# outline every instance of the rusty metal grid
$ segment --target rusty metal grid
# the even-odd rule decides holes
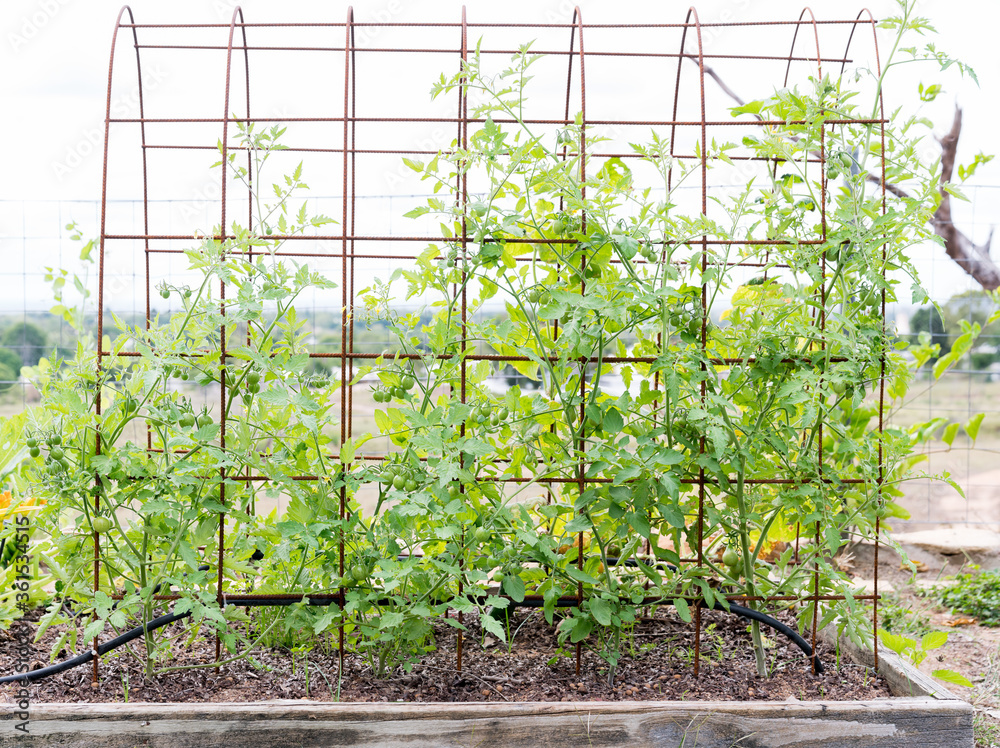
[[[381,247],[390,242],[429,243],[442,240],[441,235],[369,235],[356,233],[356,182],[359,160],[368,155],[432,155],[440,151],[405,147],[377,149],[355,147],[359,128],[375,123],[418,124],[441,124],[455,127],[456,141],[461,149],[468,146],[469,127],[484,121],[468,116],[468,92],[460,87],[455,117],[359,116],[356,105],[358,57],[362,55],[401,55],[430,54],[469,60],[469,31],[479,29],[563,30],[568,36],[567,48],[536,50],[532,53],[567,57],[565,110],[562,118],[525,119],[525,124],[572,125],[571,104],[576,93],[582,118],[579,151],[563,146],[563,155],[580,156],[580,181],[585,179],[588,159],[637,158],[635,153],[608,152],[586,153],[586,128],[591,125],[670,127],[670,157],[700,161],[701,214],[708,215],[709,196],[707,147],[710,129],[753,124],[760,126],[789,124],[764,120],[708,120],[706,114],[706,61],[732,59],[750,64],[763,61],[787,62],[783,85],[787,85],[793,62],[814,64],[820,78],[824,63],[845,69],[857,30],[871,31],[876,74],[881,74],[875,18],[865,9],[852,20],[817,20],[810,9],[804,9],[797,20],[701,23],[695,8],[689,10],[682,24],[585,24],[578,7],[569,23],[469,23],[464,6],[460,22],[422,23],[385,22],[357,23],[350,7],[344,23],[246,23],[241,7],[235,9],[230,23],[136,24],[131,8],[125,5],[119,13],[112,38],[108,80],[101,208],[97,336],[99,372],[108,358],[140,355],[130,351],[112,352],[104,348],[105,284],[105,254],[114,241],[141,241],[145,271],[145,324],[150,325],[150,257],[184,253],[168,244],[202,237],[154,230],[150,217],[150,180],[147,153],[159,150],[213,151],[218,148],[210,143],[147,142],[147,125],[219,124],[223,163],[231,151],[247,150],[229,144],[229,125],[239,122],[272,123],[325,123],[340,127],[342,138],[326,147],[284,146],[288,152],[341,154],[343,158],[340,233],[317,235],[269,235],[265,238],[302,242],[303,250],[282,250],[271,253],[276,257],[327,258],[340,261],[342,298],[340,353],[311,352],[309,357],[339,360],[342,382],[353,381],[355,362],[375,359],[382,355],[355,350],[355,271],[363,262],[377,260],[415,261],[418,256],[390,252]],[[300,54],[307,52],[344,53],[343,107],[341,116],[252,116],[250,92],[251,53],[256,57],[277,52]],[[221,117],[146,117],[143,96],[142,52],[146,50],[217,50],[226,52],[224,97]],[[592,57],[614,57],[640,59],[673,58],[677,60],[672,115],[666,120],[587,119],[585,61]],[[113,125],[136,126],[139,132],[143,195],[143,232],[118,232],[108,224],[109,149]],[[703,49],[702,29],[741,29],[749,31],[762,27],[793,30],[788,55],[764,55],[710,54]],[[637,30],[681,29],[681,42],[678,51],[624,49],[584,51],[584,31],[600,29]],[[112,117],[112,86],[115,76],[115,52],[130,42],[119,39],[119,32],[130,37],[135,53],[139,117]],[[396,47],[358,46],[355,30],[365,28],[410,28],[417,43],[423,29],[454,29],[455,45]],[[248,43],[248,30],[252,36],[274,29],[299,30],[328,29],[333,37],[342,32],[343,44],[330,46]],[[696,118],[679,119],[678,106],[685,58],[698,68],[699,111]],[[680,559],[686,563],[703,564],[703,537],[706,488],[715,482],[700,468],[697,477],[681,479],[684,484],[698,486],[698,548],[695,557]],[[886,211],[885,170],[885,118],[882,91],[878,93],[878,118],[827,120],[827,125],[870,124],[878,126],[881,145],[881,175],[882,213]],[[844,600],[843,596],[819,594],[819,571],[815,569],[812,595],[754,598],[761,601],[812,602],[812,647],[816,648],[819,601]],[[847,42],[841,57],[825,57],[820,52],[821,29],[850,26]],[[878,391],[879,468],[875,483],[880,494],[885,477],[882,439],[885,405],[885,357],[882,353]],[[223,370],[219,383],[221,408],[220,448],[226,449],[225,401],[227,397],[225,327],[221,331],[221,351],[188,353],[192,357],[220,353]],[[462,359],[460,401],[466,403],[467,362],[492,361],[501,364],[529,360],[527,356],[469,353]],[[340,443],[351,437],[354,420],[353,385],[347,384],[340,398]],[[879,524],[877,520],[873,570],[874,594],[854,597],[872,601],[876,667],[878,660],[878,588]],[[747,240],[711,240],[705,236],[684,243],[704,249],[713,244],[761,246],[765,254],[769,245],[787,244],[789,239]],[[226,513],[218,514],[217,600],[224,606],[223,575]],[[697,129],[700,155],[673,152],[678,128]],[[224,167],[218,204],[221,232],[213,237],[220,242],[235,237],[226,231],[228,212],[227,173]],[[277,601],[321,599],[344,603],[344,588],[337,593],[312,594],[288,593],[258,596]],[[580,461],[577,477],[542,479],[541,484],[576,483],[582,492],[584,485],[608,481],[601,478],[585,478],[586,462]],[[802,245],[825,243],[827,226],[826,173],[822,171],[821,239],[795,240]],[[186,44],[192,30],[215,30],[219,31],[220,41],[215,44]],[[699,672],[701,621],[701,606],[695,601],[694,674]],[[815,53],[796,55],[796,45],[803,27],[813,32]],[[467,174],[462,174],[455,183],[454,196],[465,209],[470,194]],[[241,57],[246,81],[245,93],[231,90],[233,67]],[[702,319],[700,340],[703,352],[707,341],[707,287],[703,282],[701,294]],[[100,570],[100,534],[94,532],[93,588],[99,590]],[[143,39],[152,30],[172,33],[177,41],[167,44],[153,44]],[[788,485],[809,482],[800,478],[749,479],[748,484]],[[653,363],[654,357],[602,357],[602,363]],[[754,361],[749,358],[706,359],[709,364],[722,367]],[[585,592],[579,582],[576,595],[560,599],[559,605],[580,605]],[[245,94],[245,118],[232,114],[231,103]],[[461,300],[463,344],[466,336],[468,301],[464,289]],[[450,240],[464,248],[470,241],[466,219],[462,219],[462,235]],[[821,528],[817,521],[815,528],[797,528],[796,553],[801,535],[820,536]],[[221,478],[236,481],[264,481],[264,476],[222,474]],[[516,49],[482,47],[481,55],[511,55]],[[340,253],[318,251],[314,245],[329,241],[340,245]],[[457,631],[456,668],[462,670],[462,630]],[[760,267],[770,264],[765,261],[739,261],[725,266]],[[826,163],[826,150],[822,144],[818,158],[806,155],[804,161]],[[340,489],[340,518],[345,518],[347,489]],[[344,574],[344,541],[339,542],[339,573]],[[583,565],[583,532],[578,535],[578,565]],[[356,460],[383,460],[385,455],[360,454]],[[701,255],[702,273],[711,265],[704,250]],[[93,678],[98,679],[100,658],[93,658]],[[758,157],[733,156],[734,160],[775,161]],[[822,423],[817,446],[822,471]],[[299,475],[294,480],[312,481],[320,479],[314,475]],[[510,477],[493,479],[515,483],[530,479]],[[341,624],[339,635],[341,657],[344,649],[344,630]],[[177,595],[156,595],[156,600],[177,600]],[[220,482],[220,501],[225,504],[225,484]],[[226,285],[220,281],[220,299],[225,301]],[[820,289],[821,302],[826,303],[826,283]],[[400,354],[400,359],[419,359],[417,354]],[[823,278],[828,278],[825,255],[822,261]],[[825,331],[825,313],[820,313],[820,329]],[[581,394],[586,394],[586,377],[581,377]],[[576,644],[578,674],[580,666],[580,644]],[[249,225],[253,226],[253,206],[250,200]],[[706,398],[706,383],[701,381],[701,398]],[[95,412],[101,413],[101,399],[98,393]],[[843,483],[865,483],[860,479],[843,479]],[[749,600],[746,596],[733,595],[731,601]],[[885,318],[885,295],[882,291],[881,310]],[[216,656],[220,653],[220,642],[216,635]],[[516,122],[497,118],[496,124]],[[584,403],[580,403],[580,417],[584,417]],[[705,437],[701,438],[701,452],[705,451]],[[95,638],[92,646],[96,653],[99,641]],[[832,483],[820,473],[819,481]],[[100,435],[95,448],[101,453]],[[551,240],[572,243],[575,239]],[[99,509],[99,498],[95,498],[95,510]]]

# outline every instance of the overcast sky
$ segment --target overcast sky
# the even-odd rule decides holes
[[[0,234],[8,239],[23,233],[17,223],[53,221],[51,211],[36,212],[35,201],[99,200],[110,41],[120,4],[117,0],[5,0],[0,15],[0,95],[6,114],[5,180],[0,181]],[[922,110],[945,130],[956,102],[966,111],[959,161],[968,162],[978,150],[995,151],[1000,72],[996,30],[1000,27],[1000,3],[924,0],[918,7],[940,30],[939,45],[972,65],[979,75],[980,88],[956,75],[936,75],[930,67],[903,69],[888,84],[888,106],[915,106],[917,82],[944,84],[939,100]],[[147,115],[221,117],[225,52],[143,50]],[[281,57],[252,58],[255,112],[301,114],[303,99],[330,117],[342,110],[343,73],[321,56]],[[588,68],[588,99],[595,98],[590,108],[611,120],[619,109],[656,111],[666,120],[673,80],[638,61],[618,69],[595,58]],[[359,113],[423,107],[437,62],[419,62],[401,55],[364,56],[366,94],[359,96]],[[214,183],[204,165],[161,150],[149,163],[157,199],[211,198]],[[229,0],[137,0],[132,6],[137,23],[228,23],[236,3]],[[459,21],[462,3],[452,0],[374,0],[354,4],[355,21]],[[586,23],[682,22],[688,5],[668,2],[586,0],[579,3]],[[573,10],[566,0],[507,0],[467,3],[468,21],[566,22]],[[316,21],[343,22],[347,4],[313,1],[246,0],[241,3],[247,22]],[[803,4],[798,0],[706,0],[697,4],[702,22],[796,19]],[[706,31],[705,52],[748,51],[748,44],[769,55],[787,54],[791,27]],[[120,39],[112,104],[119,116],[136,116],[135,60],[130,38]],[[120,154],[112,165],[110,194],[117,199],[142,198],[137,149],[123,133]],[[737,61],[719,61],[714,65],[730,86],[747,99],[766,95],[781,82]],[[955,210],[977,240],[983,240],[993,222],[1000,222],[1000,189],[975,190],[975,206]],[[226,28],[185,34],[140,31],[144,43],[226,44]],[[360,30],[359,46],[414,45],[434,32]],[[218,130],[206,128],[184,132],[151,129],[147,138],[213,144]],[[812,4],[819,20],[853,18],[863,5],[825,0]],[[948,288],[965,282],[940,253],[931,267]],[[338,181],[320,179],[327,167],[319,160],[311,181],[320,194],[339,195]],[[633,43],[675,51],[675,37],[633,36]],[[972,182],[1000,186],[1000,163],[985,166]],[[339,135],[301,130],[302,140],[336,146]],[[360,176],[359,193],[380,195],[387,182]],[[867,4],[877,19],[895,13],[895,2],[876,0]],[[342,44],[342,29],[327,30],[312,38],[334,45]],[[594,33],[587,40],[593,50],[613,47],[615,39]],[[851,48],[859,65],[872,49],[866,37]],[[708,97],[717,108],[731,103],[709,82]],[[800,37],[797,52],[806,57],[815,53],[810,36]],[[278,44],[289,36],[259,34],[257,43]],[[83,210],[75,217],[90,228],[94,215]],[[21,247],[29,271],[32,250]],[[842,50],[830,48],[823,55],[838,56]],[[387,192],[406,190],[390,183]],[[37,226],[24,232],[42,236]]]

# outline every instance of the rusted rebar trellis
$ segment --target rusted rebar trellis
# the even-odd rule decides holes
[[[153,262],[162,256],[179,255],[196,234],[162,229],[150,209],[152,184],[161,177],[150,168],[151,153],[214,152],[217,146],[180,135],[184,127],[215,128],[224,164],[235,147],[230,144],[230,126],[235,123],[275,123],[315,126],[327,145],[288,142],[285,151],[330,156],[340,160],[340,232],[267,237],[297,242],[302,249],[281,249],[274,254],[281,257],[326,259],[340,264],[341,292],[341,337],[339,353],[312,351],[311,357],[339,360],[342,382],[352,381],[356,362],[375,360],[379,354],[359,350],[355,342],[355,279],[359,272],[377,262],[415,262],[417,254],[398,250],[397,244],[436,242],[441,236],[391,234],[364,226],[357,209],[359,171],[367,170],[366,159],[436,154],[438,147],[404,147],[420,136],[420,127],[436,126],[453,128],[458,147],[467,148],[471,129],[482,125],[483,120],[469,116],[469,91],[460,87],[455,116],[427,116],[396,109],[359,114],[359,72],[370,57],[389,58],[395,69],[420,56],[466,61],[470,53],[470,36],[514,31],[524,39],[558,33],[569,35],[567,47],[534,49],[535,53],[568,58],[563,116],[527,118],[524,123],[553,127],[572,125],[575,100],[581,119],[580,176],[585,179],[588,160],[637,157],[631,152],[586,152],[586,128],[670,127],[670,158],[698,162],[700,211],[708,216],[710,195],[708,143],[714,130],[786,124],[759,119],[711,119],[705,79],[715,61],[733,60],[754,71],[772,65],[784,68],[783,85],[789,85],[793,65],[821,78],[825,66],[837,66],[843,74],[858,28],[871,32],[874,66],[880,72],[875,19],[865,10],[852,20],[818,21],[807,8],[796,21],[730,22],[701,23],[695,9],[689,10],[683,23],[641,24],[584,24],[578,8],[567,21],[545,24],[468,22],[464,9],[459,23],[358,22],[350,8],[345,22],[315,23],[248,23],[238,7],[230,23],[138,24],[127,6],[120,12],[114,31],[108,82],[100,238],[100,276],[98,296],[98,367],[106,367],[108,357],[135,355],[107,350],[104,343],[104,313],[109,304],[105,289],[106,257],[120,246],[142,246],[144,267],[145,313],[147,328],[152,318]],[[148,94],[143,91],[143,60],[156,49],[177,55],[220,51],[226,58],[217,70],[224,85],[219,116],[190,116],[182,112],[165,116],[147,116]],[[343,85],[332,82],[312,99],[296,102],[306,108],[328,99],[342,100],[341,112],[321,116],[309,112],[254,113],[251,107],[251,60],[283,53],[292,56],[298,66],[306,53],[343,61]],[[585,62],[602,61],[661,61],[676,66],[672,103],[664,86],[654,85],[650,96],[656,109],[671,109],[669,118],[588,118]],[[111,148],[122,128],[137,128],[139,149],[130,153],[141,160],[141,176],[144,205],[142,232],[119,232],[108,217]],[[713,34],[766,31],[772,34],[792,32],[788,55],[757,55],[753,40],[747,53],[714,53],[705,49],[703,36],[708,29]],[[138,116],[124,117],[114,113],[115,53],[128,44],[118,35],[131,36],[138,83]],[[727,264],[758,268],[767,264],[769,246],[790,242],[787,237],[739,242],[702,237],[690,243],[704,249],[713,244],[759,245],[765,257]],[[683,482],[698,486],[698,548],[685,562],[703,564],[702,535],[707,488],[713,483],[702,466],[698,475]],[[878,127],[882,148],[881,173],[883,214],[885,210],[885,123],[880,91],[878,118],[827,120],[826,127],[868,123]],[[235,238],[227,227],[233,197],[224,167],[217,207],[220,231],[214,238],[220,241]],[[643,50],[624,40],[631,34],[645,37],[680,33],[677,51]],[[355,418],[352,385],[345,385],[340,397],[342,443],[351,437]],[[217,596],[220,605],[225,604],[223,569],[226,538],[226,512],[218,516]],[[502,365],[527,358],[474,352],[462,359],[460,401],[466,402],[467,363],[486,359]],[[819,601],[843,599],[842,595],[820,595],[818,569],[814,575],[813,594],[800,600],[813,603],[812,639],[815,650]],[[842,56],[822,57],[821,35],[835,32],[847,36]],[[410,37],[411,46],[370,46],[370,36],[388,31]],[[220,448],[226,450],[226,404],[228,384],[224,372],[219,378],[221,413]],[[587,464],[581,460],[576,478],[545,479],[546,483],[575,483],[582,493],[584,486],[601,480],[586,477]],[[825,188],[820,209],[821,236],[793,239],[800,244],[821,244],[826,241],[827,209]],[[464,206],[475,189],[464,172],[455,183],[455,198]],[[707,343],[708,289],[702,285],[700,341],[703,351]],[[698,74],[693,116],[684,117],[682,93],[691,87],[693,75]],[[811,30],[816,49],[800,56],[795,53],[802,27]],[[877,631],[878,547],[876,538],[873,594],[855,596],[875,603],[873,630]],[[484,56],[514,54],[514,46],[493,45],[487,39],[477,50]],[[885,360],[883,354],[879,384],[879,434],[882,430],[885,399]],[[612,36],[612,49],[584,48],[585,31],[589,41],[593,35]],[[793,476],[776,479],[748,479],[746,483],[784,485],[801,483],[807,479]],[[100,587],[100,535],[94,534],[94,591]],[[359,145],[365,130],[377,131],[386,142],[377,147]],[[702,607],[695,605],[695,668],[697,672]],[[405,97],[383,78],[381,103]],[[604,364],[653,362],[649,357],[603,357]],[[724,367],[747,362],[744,358],[710,359],[710,365]],[[263,476],[223,474],[219,478],[231,481],[260,481]],[[463,290],[461,297],[463,345],[467,322],[468,300]],[[471,240],[466,220],[462,221],[462,235],[455,240],[464,248]],[[307,43],[296,38],[308,33],[328,37],[330,41]],[[306,596],[298,593],[267,595],[278,603]],[[253,201],[247,192],[247,228],[254,227]],[[582,582],[565,604],[580,604],[584,594]],[[686,132],[694,132],[690,152],[678,150]],[[227,357],[225,327],[220,334],[223,373]],[[344,600],[341,594],[307,595],[311,599]],[[339,573],[344,574],[345,558],[343,540],[339,548]],[[807,159],[825,165],[825,148]],[[884,480],[880,437],[878,488]],[[345,517],[347,497],[341,488],[340,517]],[[459,635],[456,666],[462,667],[462,639]],[[577,561],[583,563],[583,535],[579,535]],[[817,521],[816,527],[800,530],[818,537],[822,529]],[[769,161],[755,156],[733,156],[734,160]],[[703,273],[709,264],[707,251],[700,254]],[[384,456],[370,453],[355,459],[380,460]],[[192,43],[192,37],[208,35],[209,43]],[[220,482],[220,501],[226,505],[225,482]],[[234,80],[242,66],[243,90]],[[309,482],[320,478],[313,474],[295,477]],[[264,63],[266,70],[274,70],[273,56]],[[581,396],[586,394],[587,380],[581,376]],[[227,287],[220,282],[219,295],[224,301]],[[246,109],[242,116],[231,111],[237,105]],[[97,679],[99,662],[95,657],[92,671]],[[267,43],[270,35],[279,34],[278,43]],[[817,446],[822,466],[822,433]],[[820,289],[822,303],[826,300],[826,283]],[[323,67],[305,68],[318,76]],[[365,33],[365,43],[358,43],[359,30]],[[705,381],[701,382],[701,397],[706,398]],[[99,415],[102,407],[99,395],[95,406]],[[825,316],[821,312],[820,328],[825,330]],[[344,630],[340,629],[340,645],[343,652]],[[580,403],[580,419],[584,419],[584,404]],[[127,168],[139,169],[138,159]],[[862,483],[862,479],[848,479],[843,482]],[[882,291],[882,312],[884,317],[885,295]],[[495,119],[497,125],[514,121]],[[832,482],[820,474],[818,481]],[[175,599],[163,594],[158,599]]]

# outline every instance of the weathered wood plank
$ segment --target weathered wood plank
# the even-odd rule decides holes
[[[886,680],[894,696],[926,696],[941,700],[961,700],[956,695],[939,683],[890,651],[882,647],[879,652],[879,662],[878,673]],[[874,653],[870,650],[859,648],[845,635],[837,639],[836,628],[831,626],[821,632],[825,640],[832,645],[840,644],[841,656],[846,655],[852,662],[869,667],[874,667]]]
[[[965,702],[922,697],[858,702],[668,702],[464,704],[325,704],[305,702],[246,704],[36,705],[31,712],[30,734],[14,736],[8,710],[0,724],[0,744],[28,748],[57,745],[66,748],[263,748],[346,746],[428,748],[517,748],[533,746],[627,746],[639,748],[675,748],[680,745],[704,748],[753,748],[822,746],[826,748],[873,747],[972,748],[971,709]]]

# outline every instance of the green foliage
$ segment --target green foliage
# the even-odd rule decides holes
[[[0,392],[5,391],[11,387],[13,383],[19,380],[22,363],[20,356],[14,351],[9,348],[0,348]]]
[[[945,645],[949,636],[946,632],[932,631],[923,635],[919,640],[905,636],[894,634],[884,630],[879,630],[879,640],[884,646],[898,655],[908,657],[915,666],[919,666],[931,651]],[[937,669],[932,672],[933,676],[949,683],[970,688],[974,685],[964,676],[955,671],[947,669]]]
[[[22,365],[22,361],[20,356],[15,351],[8,348],[0,348],[0,364],[19,376]]]
[[[879,607],[879,621],[883,629],[891,633],[908,636],[922,636],[932,630],[927,617],[922,611],[915,611],[908,605],[900,603],[896,597],[889,595],[881,601]]]
[[[35,366],[41,357],[47,353],[46,347],[48,343],[47,337],[44,332],[35,325],[29,322],[20,322],[12,325],[4,330],[0,342],[5,348],[16,355],[19,362],[23,362],[24,366]],[[0,360],[0,364],[4,364],[19,375],[21,364],[14,366],[12,359],[5,358]]]
[[[306,630],[321,638],[339,630],[381,676],[433,647],[433,624],[464,627],[445,611],[480,612],[485,630],[506,641],[505,627],[484,612],[537,596],[551,625],[560,599],[581,599],[559,617],[560,644],[586,643],[600,650],[614,673],[623,637],[648,599],[673,605],[685,620],[699,601],[711,606],[735,596],[845,596],[817,611],[822,625],[838,620],[857,641],[870,629],[850,579],[832,561],[848,536],[873,538],[877,524],[906,513],[893,502],[912,463],[911,451],[943,424],[878,431],[878,408],[868,396],[884,382],[888,401],[903,397],[913,370],[935,352],[924,345],[909,364],[882,323],[882,302],[896,299],[898,276],[914,275],[906,251],[927,238],[940,183],[915,157],[917,140],[906,123],[885,133],[888,180],[908,183],[911,197],[883,196],[865,177],[882,158],[882,137],[871,123],[830,124],[830,120],[872,118],[845,81],[824,77],[734,109],[776,122],[737,143],[704,143],[706,168],[725,170],[741,152],[779,166],[718,197],[720,219],[682,209],[679,191],[694,171],[659,133],[631,146],[636,159],[582,159],[564,152],[569,143],[593,153],[603,139],[579,119],[557,132],[537,130],[520,118],[537,56],[524,46],[499,73],[487,73],[477,52],[459,74],[434,85],[435,97],[465,88],[483,125],[426,162],[404,160],[434,191],[410,216],[436,218],[442,232],[413,263],[361,291],[355,324],[389,332],[394,343],[356,374],[376,376],[374,428],[350,430],[340,421],[345,382],[312,366],[295,300],[332,282],[277,255],[285,239],[330,221],[290,205],[304,184],[302,164],[269,190],[260,190],[262,166],[280,146],[281,129],[239,125],[235,150],[218,163],[253,190],[253,226],[228,226],[235,239],[202,241],[185,253],[201,281],[190,288],[161,283],[160,295],[177,298],[182,311],[146,326],[119,319],[102,362],[82,333],[74,360],[42,362],[36,370],[46,416],[34,415],[25,435],[38,442],[31,487],[45,499],[56,588],[85,614],[84,641],[154,615],[156,589],[172,589],[195,626],[218,632],[231,652]],[[342,605],[292,607],[243,633],[241,610],[218,605],[219,576],[224,591],[343,593]],[[494,350],[535,387],[494,394],[485,384],[495,370],[478,346]],[[195,409],[174,380],[226,387],[216,410]],[[82,315],[60,296],[70,275],[50,270],[59,314],[82,330]],[[95,531],[100,532],[101,592],[91,592]],[[483,190],[466,202],[450,196],[464,175]],[[261,494],[285,499],[283,515],[257,513]],[[378,489],[375,512],[363,512],[356,498],[363,485]],[[147,672],[152,672],[163,641],[146,637]],[[628,389],[612,393],[602,387],[605,374],[618,374]],[[763,640],[753,624],[759,671],[766,672]],[[148,441],[129,442],[128,434],[148,426]],[[815,613],[808,603],[799,608],[803,627]],[[42,628],[65,616],[54,604]],[[800,531],[814,542],[784,546]],[[703,564],[680,564],[692,552],[704,556]],[[388,439],[389,453],[365,451]],[[813,156],[828,153],[826,172]],[[826,231],[816,207],[825,201]]]
[[[961,574],[955,578],[955,584],[937,589],[935,595],[939,601],[953,612],[975,617],[982,626],[1000,626],[1000,572],[993,571]]]
[[[924,332],[929,336],[927,343],[939,346],[940,355],[947,354],[951,349],[951,343],[943,319],[935,306],[925,306],[919,308],[912,316],[910,320],[911,342],[916,343],[920,342],[920,337]],[[936,361],[939,356],[934,356],[931,361]]]

